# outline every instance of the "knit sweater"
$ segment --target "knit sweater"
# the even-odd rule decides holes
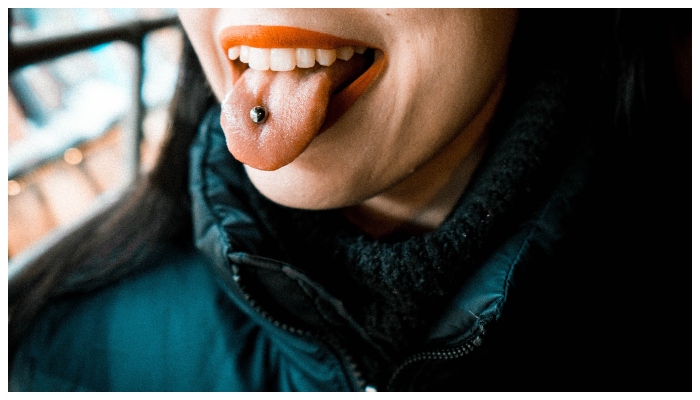
[[[537,84],[527,88],[509,86],[489,132],[492,144],[454,210],[436,230],[423,234],[377,240],[365,234],[348,222],[338,210],[311,211],[288,208],[269,201],[254,188],[239,165],[236,171],[242,184],[233,195],[247,198],[273,243],[278,243],[266,256],[286,261],[322,284],[339,299],[375,342],[384,348],[392,362],[405,357],[412,347],[421,342],[432,319],[469,276],[474,267],[518,225],[546,191],[547,182],[557,177],[555,165],[559,160],[553,155],[561,152],[562,143],[557,143],[558,134],[568,128],[563,118],[566,80],[561,74],[551,73]],[[363,367],[371,372],[382,368],[365,359]]]

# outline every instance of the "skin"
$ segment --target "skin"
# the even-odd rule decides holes
[[[233,84],[228,60],[217,44],[217,35],[224,28],[235,25],[281,25],[303,28],[364,42],[382,50],[387,58],[386,68],[350,109],[331,127],[313,140],[308,148],[291,163],[275,171],[262,171],[246,166],[249,177],[258,190],[272,200],[286,206],[309,209],[343,208],[347,217],[367,232],[378,237],[403,229],[431,230],[437,227],[454,206],[480,160],[488,141],[488,126],[504,87],[507,57],[517,17],[514,10],[397,9],[302,9],[280,10],[180,9],[180,18],[200,60],[216,96],[222,100]]]

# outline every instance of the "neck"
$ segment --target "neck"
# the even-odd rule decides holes
[[[497,85],[489,99],[472,121],[450,142],[435,156],[406,178],[388,190],[357,205],[343,210],[347,219],[368,234],[376,238],[384,237],[395,234],[412,234],[435,230],[446,218],[455,206],[482,158],[488,142],[488,126],[494,114],[504,88],[505,80],[501,80]]]

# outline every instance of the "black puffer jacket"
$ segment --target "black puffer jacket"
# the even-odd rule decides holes
[[[207,115],[192,150],[191,185],[196,249],[173,248],[155,258],[153,269],[97,293],[69,299],[48,309],[18,352],[9,380],[12,390],[183,391],[232,390],[256,391],[275,390],[330,391],[366,390],[689,390],[689,338],[670,336],[689,328],[690,317],[680,320],[666,311],[681,304],[690,291],[668,287],[678,284],[682,266],[672,262],[682,245],[655,233],[667,225],[656,217],[634,179],[625,181],[627,169],[597,154],[590,133],[596,127],[582,123],[567,106],[565,79],[555,73],[528,91],[507,95],[499,112],[493,145],[453,213],[435,233],[376,242],[356,232],[332,211],[316,212],[292,210],[272,204],[255,191],[240,166],[226,150],[217,108]]]

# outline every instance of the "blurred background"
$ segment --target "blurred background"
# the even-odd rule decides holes
[[[140,172],[146,171],[153,165],[167,126],[167,109],[175,88],[182,37],[174,9],[9,9],[8,138],[8,262],[32,252],[40,252],[51,238],[112,199]],[[66,53],[75,42],[87,48],[51,59],[34,61],[33,54],[44,58],[53,52]],[[97,36],[102,44],[85,46]]]

